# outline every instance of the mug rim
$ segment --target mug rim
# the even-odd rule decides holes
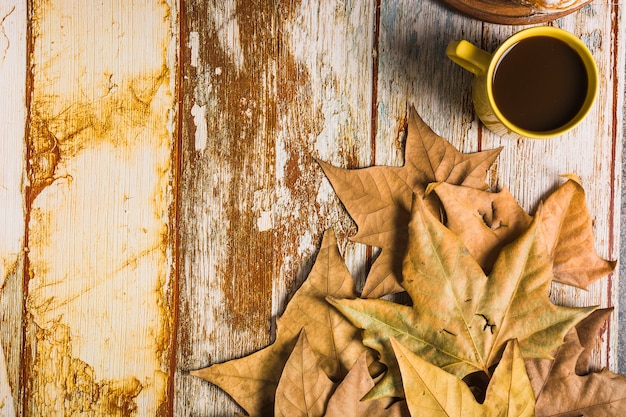
[[[550,26],[536,26],[519,31],[508,38],[497,48],[493,55],[486,73],[487,83],[487,94],[490,105],[498,119],[510,131],[525,137],[543,139],[560,135],[572,129],[584,119],[594,104],[598,88],[598,74],[596,62],[592,54],[583,41],[571,33],[563,29]],[[502,113],[496,104],[493,93],[493,76],[502,56],[521,40],[539,36],[547,36],[566,42],[580,56],[584,64],[588,79],[587,92],[583,104],[577,114],[565,124],[557,128],[546,131],[535,131],[522,128],[509,121]]]

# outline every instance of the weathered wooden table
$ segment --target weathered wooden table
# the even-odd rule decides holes
[[[249,353],[270,343],[275,318],[308,272],[325,228],[334,228],[351,272],[361,285],[377,249],[347,241],[356,229],[313,158],[350,168],[402,164],[405,125],[409,107],[413,104],[427,124],[464,153],[505,146],[488,178],[494,191],[505,185],[528,212],[534,212],[540,200],[562,183],[558,175],[573,172],[581,177],[593,219],[597,252],[610,260],[618,257],[624,73],[624,10],[621,2],[596,1],[575,13],[550,23],[581,36],[596,58],[601,76],[598,100],[588,118],[570,134],[550,140],[503,140],[482,129],[471,108],[470,75],[451,63],[443,54],[448,41],[463,37],[491,51],[510,34],[522,28],[481,22],[463,15],[435,0],[258,1],[150,0],[127,2],[56,0],[3,0],[0,4],[0,188],[1,327],[0,406],[5,415],[161,415],[226,416],[238,409],[223,392],[186,372]],[[554,286],[552,300],[570,305],[618,305],[617,271],[584,291]],[[618,319],[615,313],[595,356],[596,364],[617,370]]]

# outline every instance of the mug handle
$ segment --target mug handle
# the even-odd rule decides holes
[[[486,73],[489,67],[492,56],[493,55],[477,47],[471,43],[465,40],[453,40],[448,45],[446,49],[446,54],[452,61],[469,71],[478,76]]]

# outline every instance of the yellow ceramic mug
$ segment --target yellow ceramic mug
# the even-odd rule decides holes
[[[492,54],[485,51],[464,40],[449,42],[446,52],[450,59],[475,75],[472,86],[473,103],[477,114],[485,126],[499,135],[513,137],[547,138],[557,136],[573,128],[587,115],[595,99],[598,86],[597,68],[591,53],[582,41],[571,33],[555,27],[541,26],[525,29],[511,36]]]

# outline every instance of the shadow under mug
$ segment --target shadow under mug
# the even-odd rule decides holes
[[[488,129],[501,136],[513,138],[527,137],[544,139],[560,135],[572,129],[585,118],[594,103],[598,87],[598,77],[596,64],[590,51],[578,37],[562,29],[546,26],[539,26],[522,30],[511,36],[500,45],[494,53],[487,52],[464,40],[455,40],[450,42],[446,50],[447,56],[454,62],[475,75],[472,85],[472,95],[475,111],[483,123]],[[534,46],[542,42],[545,37],[564,43],[568,53],[578,57],[578,65],[586,78],[586,85],[579,83],[566,87],[561,78],[568,79],[557,72],[553,74],[548,71],[570,71],[567,67],[559,69],[541,68],[542,62],[533,61],[533,46],[524,40],[534,39]],[[545,129],[537,129],[522,126],[523,123],[513,121],[518,115],[510,112],[524,113],[524,106],[539,112],[537,104],[558,110],[549,106],[573,105],[573,103],[559,103],[559,98],[568,97],[572,88],[582,90],[576,93],[581,97],[575,111],[563,122]],[[567,89],[561,97],[553,93],[551,97],[532,96],[539,87],[536,76],[556,77],[554,84],[562,85]],[[503,113],[503,101],[498,105],[496,96],[512,99],[516,94],[514,90],[530,96],[532,100],[537,99],[537,103],[526,105],[526,101],[519,101],[520,105],[514,110],[507,109],[508,116]],[[506,65],[512,67],[509,83],[514,87],[510,93],[506,84],[502,88],[495,79],[499,71],[505,71]],[[524,55],[514,50],[524,44]],[[505,64],[507,59],[514,60],[509,64]],[[543,56],[551,52],[543,50]],[[494,92],[494,82],[497,89],[503,89]],[[549,59],[554,60],[553,55],[548,55]],[[522,73],[515,74],[515,70]]]

